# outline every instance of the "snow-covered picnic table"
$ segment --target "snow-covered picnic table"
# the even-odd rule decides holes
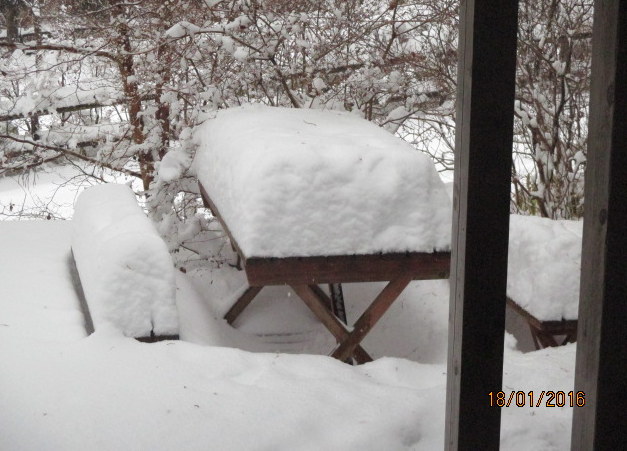
[[[448,278],[450,260],[451,205],[444,186],[428,157],[374,124],[346,112],[277,108],[256,105],[220,111],[196,130],[195,136],[198,146],[194,167],[205,202],[222,224],[241,259],[250,287],[226,316],[232,320],[248,305],[263,286],[288,284],[341,343],[332,355],[345,361],[355,352],[356,361],[366,361],[370,358],[359,346],[360,341],[411,280]],[[329,310],[332,303],[319,284],[386,280],[390,282],[355,324],[353,333]]]

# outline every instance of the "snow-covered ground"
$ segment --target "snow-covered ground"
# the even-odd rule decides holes
[[[189,267],[186,274],[178,273],[177,299],[182,340],[143,344],[106,327],[86,337],[82,317],[68,268],[71,222],[0,222],[0,450],[117,450],[121,449],[250,450],[437,450],[443,447],[448,305],[448,287],[445,281],[414,282],[363,344],[379,359],[354,368],[325,356],[302,353],[322,352],[333,342],[292,294],[275,289],[255,300],[232,329],[220,318],[227,300],[212,300],[210,286],[220,280],[237,290],[239,276],[227,265],[215,270]],[[504,391],[572,391],[575,345],[523,354],[516,350],[510,336],[506,339]],[[571,407],[527,407],[503,407],[502,450],[569,450]],[[346,286],[349,312],[355,316],[377,287]]]
[[[108,170],[103,170],[83,162],[74,162],[70,164],[64,160],[57,164],[51,163],[42,165],[35,170],[28,172],[27,176],[0,176],[0,220],[11,219],[45,219],[49,217],[55,219],[68,219],[72,217],[74,204],[81,191],[92,185],[99,184],[103,181],[118,183],[127,183],[131,181],[131,177],[115,174]]]

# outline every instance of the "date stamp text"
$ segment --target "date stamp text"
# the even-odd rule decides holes
[[[584,391],[578,391],[577,392],[571,391],[567,392],[561,391],[543,391],[538,392],[536,391],[512,391],[508,393],[501,391],[488,393],[490,406],[501,407],[583,407],[586,401]]]

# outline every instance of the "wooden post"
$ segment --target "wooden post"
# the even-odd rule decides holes
[[[460,12],[460,30],[458,68],[458,84],[451,280],[445,446],[449,450],[495,450],[499,448],[500,434],[500,408],[490,406],[488,393],[501,390],[505,315],[510,189],[518,2],[514,0],[462,0]]]
[[[592,59],[592,68],[587,165],[585,181],[585,205],[577,351],[575,378],[575,391],[585,392],[585,407],[574,407],[571,447],[575,450],[607,450],[624,449],[627,439],[627,295],[627,203],[625,196],[627,188],[627,2],[618,0],[595,1]]]

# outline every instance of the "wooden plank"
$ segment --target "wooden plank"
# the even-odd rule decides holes
[[[91,335],[94,331],[93,319],[92,319],[82,285],[73,252],[73,249],[70,249],[70,254],[68,258],[68,267],[72,280],[73,286],[79,301],[79,305],[85,321],[84,325],[87,335]]]
[[[166,341],[179,340],[179,335],[156,335],[152,332],[150,336],[139,337],[135,337],[136,340],[143,343],[157,343],[162,341]]]
[[[434,253],[410,253],[317,257],[261,258],[249,258],[244,263],[249,285],[259,285],[305,284],[342,283],[376,281],[388,281],[393,279],[401,273],[412,272],[414,280],[439,279],[448,279],[450,268],[450,252],[436,252]]]
[[[228,324],[232,325],[236,319],[241,313],[252,301],[261,290],[264,287],[256,286],[250,286],[245,291],[229,310],[224,316],[224,318]]]
[[[324,301],[318,297],[312,288],[306,285],[300,285],[296,284],[291,286],[294,291],[305,303],[334,336],[340,342],[344,341],[349,334],[345,327],[325,306]],[[355,348],[354,357],[358,363],[366,363],[373,360],[362,347],[359,346]]]
[[[624,199],[627,188],[627,69],[627,2],[617,0],[595,1],[592,47],[592,67],[584,219],[577,354],[575,376],[575,391],[585,392],[586,406],[573,409],[572,450],[605,450],[624,449],[627,439],[627,351],[627,252],[627,234],[624,229],[627,222],[627,204]]]
[[[489,406],[488,393],[502,390],[502,377],[509,219],[510,186],[518,1],[465,0],[461,2],[457,102],[451,290],[445,436],[445,447],[449,450],[495,450],[499,448],[500,434],[500,409]]]
[[[389,308],[412,279],[412,274],[406,273],[389,282],[386,286],[360,317],[355,324],[353,330],[346,339],[345,338],[331,356],[343,361],[350,357],[355,349],[378,321]]]

